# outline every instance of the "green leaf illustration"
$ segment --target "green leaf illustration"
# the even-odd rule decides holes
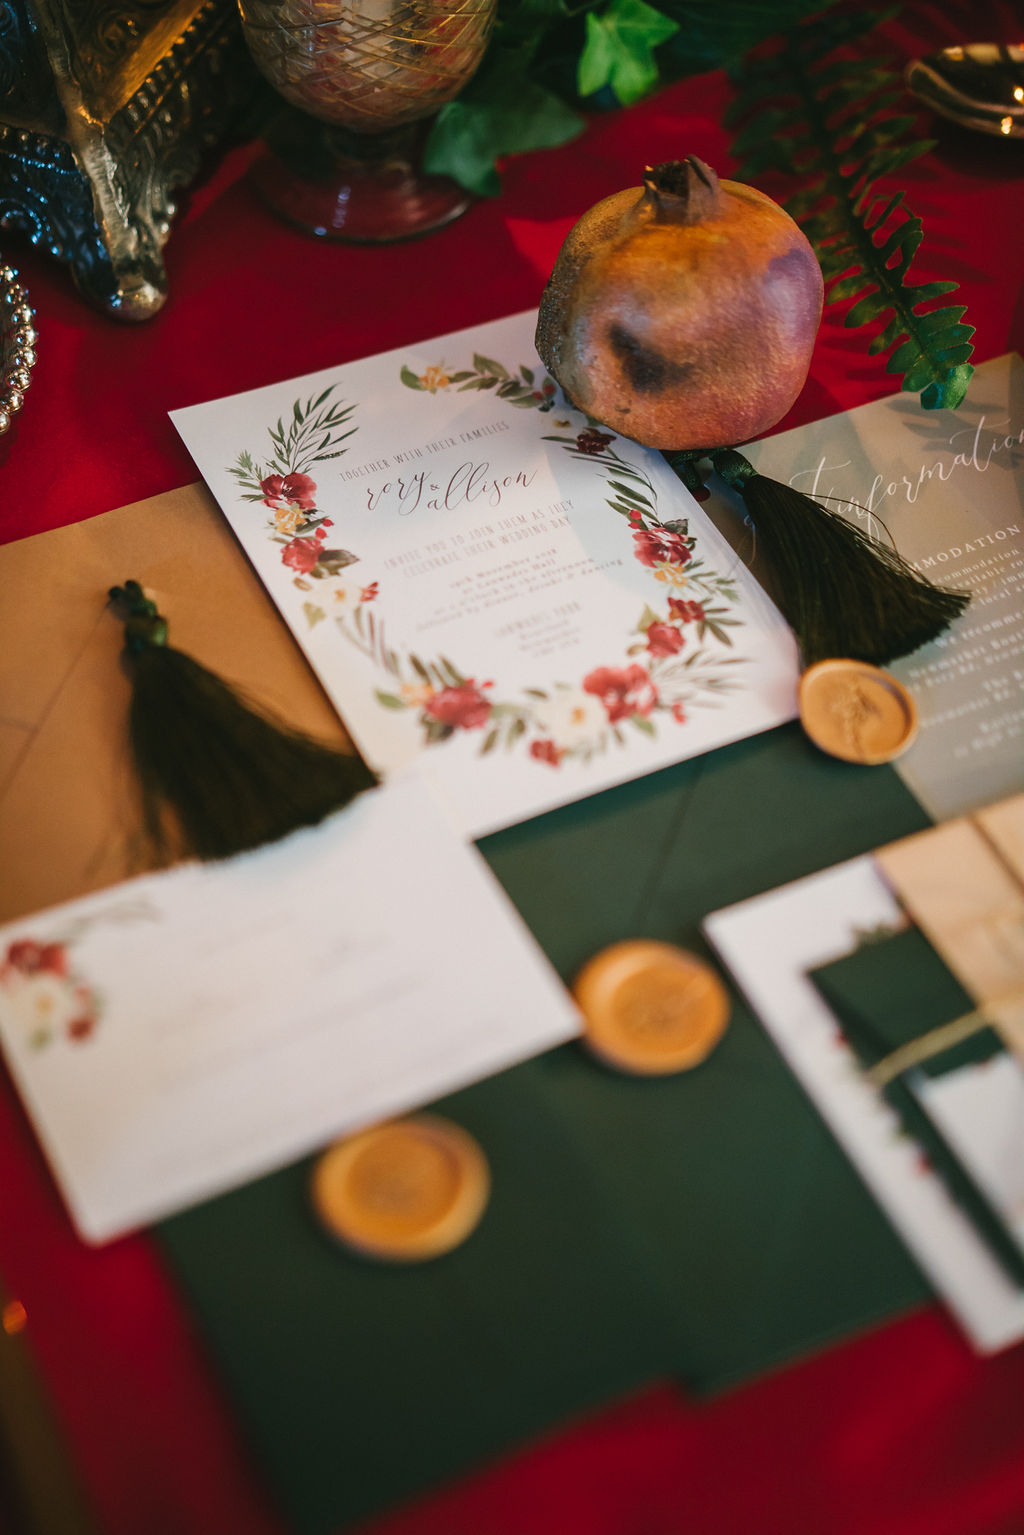
[[[378,702],[385,707],[394,710],[402,710],[407,708],[408,706],[404,700],[397,696],[380,690],[375,690],[375,695]]]
[[[463,685],[467,680],[465,676],[459,672],[449,659],[441,655],[438,659],[439,665],[445,677],[445,685],[458,687]]]
[[[409,388],[421,391],[425,390],[425,385],[421,381],[420,377],[413,372],[407,365],[403,365],[400,371],[400,378],[402,383]]]
[[[874,355],[890,352],[886,371],[902,376],[901,389],[919,392],[923,408],[955,408],[963,399],[971,374],[973,326],[964,322],[965,306],[936,304],[959,285],[952,281],[912,282],[908,272],[923,238],[923,225],[890,181],[903,166],[932,147],[932,141],[913,139],[914,119],[898,112],[905,102],[898,72],[888,63],[846,52],[880,18],[869,9],[856,13],[827,13],[788,33],[776,49],[748,58],[736,75],[737,98],[727,120],[739,129],[734,144],[741,181],[799,177],[799,186],[781,200],[815,247],[825,279],[828,302],[854,301],[842,322],[849,328],[870,327],[875,331],[867,350]]]
[[[474,366],[480,374],[494,376],[495,381],[499,379],[508,380],[510,375],[502,364],[479,354],[474,354],[473,360]]]
[[[432,718],[425,718],[424,723],[424,737],[427,745],[433,745],[438,744],[450,738],[454,733],[454,727]]]
[[[326,615],[324,609],[320,606],[310,601],[305,601],[302,606],[302,609],[310,628],[314,628],[316,624],[323,621]]]
[[[586,17],[586,43],[578,65],[577,79],[580,96],[589,96],[606,86],[610,87],[623,105],[629,105],[646,95],[658,81],[658,69],[652,50],[679,31],[679,24],[642,0],[611,0],[601,15],[589,11]]]
[[[340,549],[326,549],[321,551],[318,563],[328,574],[335,575],[348,566],[359,561],[359,557],[348,550]]]
[[[609,478],[608,484],[627,499],[642,506],[650,508],[652,504],[649,498],[634,487],[623,484],[616,480]]]

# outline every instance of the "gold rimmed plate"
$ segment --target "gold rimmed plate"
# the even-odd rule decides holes
[[[1024,138],[1024,44],[975,43],[947,48],[909,63],[905,76],[908,89],[918,99],[940,115],[969,129],[1004,138]]]

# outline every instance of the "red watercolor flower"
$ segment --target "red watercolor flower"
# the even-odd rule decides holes
[[[291,506],[305,510],[314,509],[316,502],[316,485],[312,478],[302,473],[291,473],[285,476],[271,475],[260,481],[260,489],[263,493],[264,503],[273,509]]]
[[[457,686],[445,688],[433,693],[424,706],[424,713],[444,724],[463,729],[481,729],[488,721],[491,711],[491,704],[472,678]],[[491,686],[485,682],[484,687]]]
[[[376,599],[379,594],[379,583],[375,581],[360,590],[360,602],[370,602]]]
[[[592,429],[587,429],[577,435],[576,446],[579,451],[589,455],[600,454],[606,446],[614,440],[613,434],[608,434]]]
[[[635,547],[634,553],[637,560],[644,565],[650,567],[665,563],[685,565],[692,559],[690,544],[681,534],[661,527],[634,529],[633,536]]]
[[[682,703],[677,700],[672,706],[672,714],[673,718],[676,722],[681,724],[686,722],[686,717]]]
[[[56,943],[44,944],[28,939],[13,941],[8,947],[3,966],[29,975],[47,973],[66,978],[68,972],[67,954],[63,946]]]
[[[550,739],[532,741],[529,750],[530,755],[536,760],[547,763],[554,767],[558,767],[564,754]]]
[[[313,570],[319,561],[321,551],[319,543],[315,538],[303,537],[294,537],[282,550],[282,563],[300,574],[307,574]]]
[[[600,698],[606,710],[610,724],[635,714],[647,717],[657,702],[657,690],[646,670],[637,663],[624,668],[601,667],[588,674],[583,683],[583,690]]]
[[[680,630],[670,623],[657,621],[649,625],[646,632],[648,649],[653,657],[663,657],[675,654],[683,647],[684,639]]]
[[[670,597],[668,603],[671,616],[679,622],[685,623],[704,620],[706,616],[704,607],[699,601],[687,600]]]
[[[96,1018],[90,1013],[84,1013],[69,1021],[67,1028],[68,1037],[74,1041],[79,1042],[86,1039],[94,1032],[96,1025]]]

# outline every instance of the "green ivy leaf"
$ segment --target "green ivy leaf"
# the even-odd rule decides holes
[[[528,49],[512,50],[492,47],[482,69],[460,97],[442,107],[427,142],[423,164],[429,173],[446,174],[479,196],[498,196],[501,184],[494,164],[502,155],[558,146],[579,135],[585,124],[580,116],[528,74],[530,62]]]
[[[578,66],[577,83],[581,96],[588,96],[609,85],[623,105],[629,105],[645,96],[658,83],[658,69],[652,50],[679,31],[679,24],[642,0],[612,0],[601,16],[589,12],[586,17],[586,41]]]

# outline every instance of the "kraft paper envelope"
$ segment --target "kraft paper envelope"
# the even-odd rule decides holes
[[[169,620],[171,642],[296,726],[342,747],[348,739],[319,685],[276,613],[205,488],[197,483],[110,512],[91,520],[0,547],[0,922],[73,898],[140,872],[149,865],[138,832],[136,788],[127,750],[128,681],[120,663],[123,631],[107,605],[107,588],[133,577],[150,591]]]

